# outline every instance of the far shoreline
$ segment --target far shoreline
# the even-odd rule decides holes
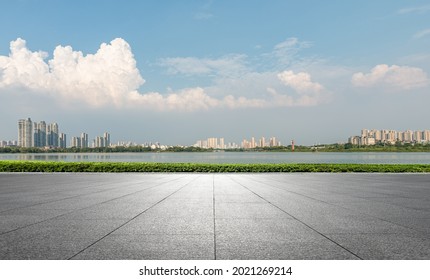
[[[403,153],[430,152],[430,144],[413,144],[391,145],[356,146],[345,144],[326,144],[328,145],[310,146],[296,146],[293,151],[292,146],[284,146],[247,149],[240,148],[236,149],[206,149],[195,147],[172,146],[165,149],[137,146],[127,147],[77,148],[52,148],[48,147],[42,148],[4,147],[0,148],[0,154],[61,154],[68,154],[87,153],[91,154],[100,153],[241,153],[256,152],[269,153],[273,152],[284,153],[325,153],[329,152],[336,153],[369,153],[374,152]]]

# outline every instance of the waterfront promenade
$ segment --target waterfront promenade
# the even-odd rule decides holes
[[[179,174],[160,173],[154,174],[56,174],[0,173],[0,259],[259,259],[430,259],[430,174]]]

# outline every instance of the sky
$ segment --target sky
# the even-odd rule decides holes
[[[254,0],[204,1],[126,0],[122,1],[0,0],[0,140],[17,140],[17,119],[30,117],[34,121],[56,122],[69,139],[86,131],[92,139],[106,131],[110,133],[112,141],[157,142],[169,145],[188,145],[209,137],[224,137],[226,142],[240,142],[244,139],[276,136],[285,145],[294,139],[296,144],[311,145],[318,143],[346,142],[349,136],[358,135],[363,128],[372,129],[419,130],[430,129],[430,1],[371,0],[353,1],[330,0],[324,1]]]

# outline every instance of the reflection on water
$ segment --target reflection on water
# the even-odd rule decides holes
[[[31,160],[76,162],[80,161],[107,162],[183,162],[206,163],[388,163],[392,164],[411,163],[430,164],[430,153],[325,153],[321,152],[317,153],[302,153],[256,152],[209,152],[205,153],[75,153],[62,153],[20,154],[0,154],[0,160]]]

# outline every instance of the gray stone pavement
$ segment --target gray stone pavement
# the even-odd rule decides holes
[[[0,173],[0,259],[231,259],[430,259],[430,174],[183,174],[36,174]]]

